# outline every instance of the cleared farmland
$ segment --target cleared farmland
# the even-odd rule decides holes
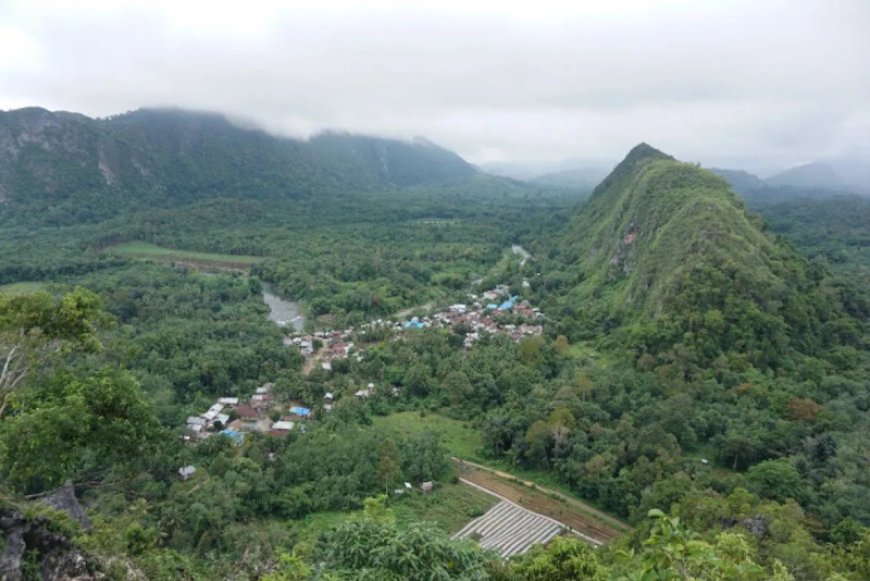
[[[166,248],[143,242],[129,242],[108,247],[103,251],[108,254],[161,262],[172,262],[176,264],[209,270],[224,270],[246,272],[250,270],[251,265],[263,261],[263,257],[239,255],[221,254],[182,250]]]
[[[502,477],[494,472],[478,468],[465,462],[459,468],[460,479],[465,483],[484,490],[531,512],[548,517],[563,524],[566,528],[593,544],[606,544],[621,534],[620,530],[583,509],[576,503]]]
[[[496,550],[503,559],[526,552],[535,544],[545,544],[566,529],[553,520],[526,510],[510,502],[502,500],[483,515],[474,519],[453,536],[454,539],[474,538],[482,548]]]

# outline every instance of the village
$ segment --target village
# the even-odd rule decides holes
[[[467,349],[486,335],[503,335],[518,343],[523,337],[543,334],[541,311],[517,296],[511,295],[508,286],[500,285],[479,295],[469,295],[469,304],[457,303],[425,316],[402,321],[378,320],[350,329],[284,336],[284,345],[297,348],[305,359],[308,373],[319,364],[323,370],[331,371],[333,361],[352,357],[361,361],[365,354],[352,342],[355,335],[379,329],[391,332],[393,340],[401,340],[405,333],[423,329],[448,329],[463,325],[465,333],[463,344]],[[242,445],[246,433],[257,432],[282,438],[294,430],[305,431],[305,423],[314,418],[314,411],[298,402],[279,402],[274,396],[272,382],[259,386],[248,401],[244,402],[238,397],[219,397],[203,414],[187,417],[184,440],[191,442],[222,434]],[[358,389],[353,395],[358,399],[365,399],[374,395],[377,389],[374,383],[367,383],[366,387]],[[320,409],[327,413],[333,409],[336,399],[332,392],[326,392]],[[399,387],[392,386],[389,393],[394,397],[399,396]]]
[[[186,441],[200,440],[219,434],[231,437],[238,445],[244,442],[245,433],[258,432],[280,437],[286,436],[293,429],[305,430],[304,421],[313,418],[312,409],[299,405],[279,407],[272,394],[273,383],[267,383],[258,388],[247,403],[242,403],[239,397],[221,397],[205,412],[197,416],[189,416],[186,421]],[[331,393],[324,405],[324,409],[331,409]]]
[[[464,338],[464,347],[469,348],[485,335],[504,335],[516,342],[527,336],[543,334],[540,310],[531,306],[529,302],[511,294],[507,285],[500,285],[479,295],[471,294],[469,303],[457,303],[423,317],[415,317],[404,321],[378,320],[362,325],[359,329],[351,328],[343,330],[321,331],[310,334],[296,334],[285,336],[284,345],[297,347],[306,360],[306,366],[309,371],[318,365],[329,372],[332,368],[332,361],[352,357],[361,360],[365,354],[352,342],[354,335],[380,329],[392,331],[394,340],[399,340],[404,332],[430,328],[441,329],[462,326],[466,332]]]

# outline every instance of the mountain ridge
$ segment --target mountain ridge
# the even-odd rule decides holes
[[[798,199],[825,199],[846,196],[866,196],[869,192],[866,180],[862,181],[859,172],[853,170],[844,175],[833,165],[822,162],[814,162],[793,167],[764,179],[755,174],[742,170],[715,168],[708,169],[728,181],[734,190],[751,204],[760,204],[786,202]]]
[[[781,186],[805,189],[809,188],[835,190],[841,191],[849,188],[831,166],[822,162],[812,162],[793,167],[786,170],[765,178],[765,182],[771,186]]]
[[[106,118],[93,119],[80,114],[32,107],[0,113],[0,197],[7,211],[18,210],[19,215],[47,213],[61,222],[73,223],[103,219],[129,208],[171,207],[218,197],[269,199],[341,194],[446,183],[474,176],[478,171],[456,154],[426,141],[405,141],[327,131],[305,140],[275,136],[256,128],[241,126],[220,113],[187,111],[180,109],[142,109]]]

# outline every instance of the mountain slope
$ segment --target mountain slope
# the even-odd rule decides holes
[[[455,154],[424,141],[409,142],[335,133],[323,134],[306,141],[278,137],[236,125],[220,115],[176,110],[141,110],[105,119],[91,119],[81,115],[30,108],[0,113],[0,201],[6,214],[37,216],[50,223],[73,223],[101,219],[129,209],[176,206],[217,197],[272,199],[358,192],[448,182],[474,175],[476,170]]]
[[[578,323],[574,335],[591,337],[605,329],[612,338],[643,353],[660,354],[683,346],[700,363],[708,363],[722,354],[737,354],[762,367],[778,367],[788,353],[818,354],[838,340],[836,329],[824,324],[833,318],[835,307],[819,290],[820,273],[789,249],[763,233],[760,218],[748,214],[727,183],[710,172],[676,160],[642,143],[600,184],[589,201],[574,218],[561,244],[563,257],[576,270],[578,283],[561,302]]]

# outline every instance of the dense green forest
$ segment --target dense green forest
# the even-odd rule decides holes
[[[311,146],[335,163],[338,191],[311,189],[299,197],[239,195],[257,179],[271,192],[270,173],[254,162],[275,146],[255,133],[245,133],[236,187],[205,180],[186,198],[172,190],[227,168],[161,166],[172,203],[152,208],[155,198],[119,202],[104,214],[73,215],[43,187],[61,174],[38,174],[47,181],[19,191],[35,198],[6,212],[0,244],[0,397],[0,489],[5,513],[24,515],[35,529],[71,540],[90,565],[112,578],[185,579],[864,579],[870,576],[870,494],[868,313],[866,200],[849,198],[746,206],[721,178],[641,144],[590,194],[474,174],[442,176],[457,161],[440,150],[434,160],[418,150],[328,136]],[[634,526],[614,542],[595,550],[571,534],[506,561],[468,541],[451,541],[448,535],[492,505],[491,497],[459,482],[461,472],[451,455],[491,465],[582,499]],[[491,334],[467,347],[468,325],[405,331],[386,326],[363,332],[368,321],[425,314],[501,284],[542,310],[543,333],[518,340]],[[266,382],[280,405],[306,405],[314,417],[283,436],[247,432],[241,446],[227,436],[185,441],[184,421],[222,397],[250,398]],[[137,151],[179,151],[194,127],[213,138],[230,130],[214,119],[141,121],[142,113],[99,122],[64,115],[62,125],[80,127]],[[284,331],[267,320],[262,283],[301,303],[309,331],[350,328],[357,354],[311,369],[301,350],[283,344]],[[365,182],[347,182],[346,152],[362,144],[395,157],[396,172]],[[70,480],[91,522],[87,528],[38,500]],[[385,422],[406,415],[463,429],[397,432]],[[59,540],[25,552],[23,569],[34,579]],[[166,254],[131,254],[130,242],[160,245]],[[59,208],[62,219],[34,215],[44,204]],[[510,251],[518,242],[532,253],[526,261]],[[378,387],[368,398],[355,395],[368,383]],[[435,481],[432,495],[419,493],[420,483]],[[186,465],[196,469],[188,479],[178,475]]]

